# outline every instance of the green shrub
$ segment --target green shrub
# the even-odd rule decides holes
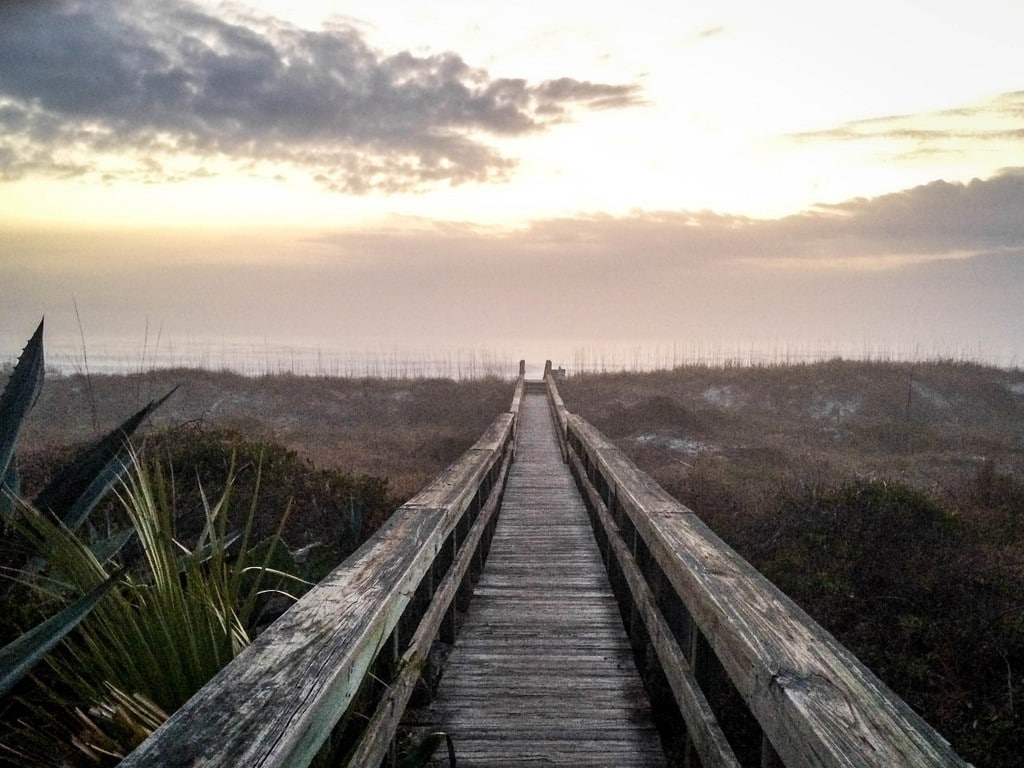
[[[962,521],[924,494],[899,483],[857,482],[785,499],[776,518],[777,533],[770,545],[755,549],[754,561],[763,572],[835,635],[913,707],[927,713],[929,721],[954,742],[965,757],[994,765],[1015,765],[1009,743],[1023,746],[1020,732],[1009,738],[1018,719],[1014,702],[1021,693],[1016,671],[1024,660],[1024,625],[1016,596],[1024,585],[1020,579],[991,579],[971,561],[974,551]],[[1002,739],[998,752],[990,751]]]
[[[152,401],[100,439],[86,446],[54,475],[33,500],[32,507],[52,517],[54,522],[70,533],[78,529],[125,471],[129,438],[142,422],[172,394],[173,390],[159,400]],[[44,322],[40,323],[10,373],[0,399],[0,515],[2,519],[0,558],[10,570],[10,575],[18,576],[19,565],[33,573],[46,566],[45,560],[26,562],[26,557],[39,553],[27,552],[11,539],[11,529],[15,526],[18,508],[25,506],[21,498],[21,479],[16,456],[16,444],[26,418],[38,399],[44,379]],[[1,640],[7,644],[0,651],[0,697],[4,695],[101,601],[101,594],[110,590],[110,582],[92,583],[69,605],[16,638],[15,622],[7,624]],[[9,585],[0,594],[5,597],[12,617],[18,617],[18,589]]]
[[[659,430],[674,434],[684,434],[700,428],[700,423],[695,414],[685,407],[677,400],[664,395],[654,395],[638,402],[625,405],[616,403],[599,422],[608,435],[614,437],[637,434],[644,431]]]
[[[46,564],[37,573],[25,572],[20,580],[49,603],[61,604],[69,594],[85,593],[112,580],[114,570],[125,572],[109,593],[48,658],[48,668],[22,700],[21,709],[37,716],[19,718],[25,725],[8,723],[2,745],[21,765],[108,764],[127,753],[249,643],[265,587],[301,594],[303,584],[283,571],[275,539],[253,548],[252,506],[240,531],[229,528],[234,476],[230,466],[222,493],[204,504],[205,525],[191,545],[183,546],[175,528],[175,514],[164,478],[147,470],[133,455],[130,472],[117,494],[138,545],[136,553],[122,546],[128,537],[118,537],[118,547],[90,546],[55,519],[26,503],[18,504],[12,526]],[[37,717],[43,707],[47,717]]]
[[[275,530],[282,509],[290,505],[291,511],[281,537],[295,550],[319,543],[337,551],[337,563],[350,553],[398,507],[399,501],[389,496],[387,479],[364,474],[352,474],[340,469],[318,468],[291,450],[270,439],[252,439],[231,428],[209,428],[197,422],[158,432],[147,439],[146,454],[150,461],[157,461],[172,470],[174,506],[179,512],[179,528],[186,539],[194,536],[203,524],[203,499],[197,488],[217,488],[230,464],[234,463],[236,508],[242,511],[255,504],[254,527],[260,538],[269,535]],[[257,495],[254,482],[258,470],[261,480]]]
[[[246,440],[236,433],[185,427],[166,431],[151,441],[149,458],[144,461],[131,452],[126,439],[165,398],[151,403],[101,439],[72,452],[62,448],[50,454],[71,456],[66,463],[46,457],[30,463],[28,488],[38,489],[32,502],[25,501],[14,449],[23,421],[39,395],[43,378],[42,324],[10,374],[0,402],[0,476],[4,514],[2,546],[8,577],[1,592],[6,632],[39,625],[3,649],[0,660],[4,693],[0,761],[16,765],[112,764],[133,748],[248,643],[254,630],[290,604],[282,595],[300,595],[307,584],[293,576],[301,567],[280,537],[283,511],[293,506],[301,511],[290,533],[302,542],[328,542],[304,551],[304,573],[317,581],[355,547],[393,508],[383,479],[318,470],[274,442]],[[107,493],[131,467],[127,480],[112,499]],[[45,656],[47,662],[24,680],[24,675]]]

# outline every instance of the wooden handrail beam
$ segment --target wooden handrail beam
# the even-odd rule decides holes
[[[361,687],[369,669],[398,624],[409,602],[476,498],[500,495],[501,487],[491,489],[492,481],[503,482],[512,445],[523,384],[520,376],[512,409],[498,417],[472,448],[402,507],[349,558],[306,594],[121,763],[125,768],[195,766],[230,768],[264,766],[306,767],[319,752]],[[479,544],[480,534],[472,535],[471,545]],[[420,650],[427,640],[417,635]]]
[[[594,427],[565,409],[552,376],[546,377],[555,418],[564,419],[569,454],[578,472],[604,489],[591,503],[616,507],[625,514],[665,578],[682,601],[783,763],[792,766],[967,766],[942,737],[839,642],[718,537],[693,512],[669,495]],[[631,557],[635,547],[614,546],[617,557]],[[677,664],[672,658],[662,658],[663,668]],[[642,588],[632,598],[646,603]],[[628,579],[632,569],[627,564],[622,568]],[[654,634],[661,632],[655,619]]]
[[[585,480],[583,489],[588,503],[604,532],[630,590],[637,610],[646,628],[652,644],[661,662],[662,670],[679,706],[698,754],[703,756],[705,764],[723,768],[739,768],[740,764],[720,727],[696,679],[694,671],[657,606],[653,593],[636,563],[600,495],[591,483]],[[586,478],[586,472],[577,453],[571,451],[570,460],[577,478]]]

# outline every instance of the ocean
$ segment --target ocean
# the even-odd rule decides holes
[[[251,375],[284,374],[311,376],[402,378],[436,377],[458,379],[489,377],[515,378],[521,360],[525,360],[528,378],[540,378],[546,361],[569,373],[665,370],[687,365],[699,365],[711,367],[802,364],[837,358],[905,362],[949,360],[1015,368],[1024,364],[1018,350],[973,345],[865,340],[844,343],[767,341],[743,342],[718,340],[679,342],[630,342],[608,343],[592,340],[507,340],[476,345],[369,345],[359,348],[338,346],[327,339],[265,339],[220,336],[175,338],[161,335],[132,337],[78,336],[44,336],[46,370],[57,375],[137,373],[166,368],[199,368]],[[16,341],[7,333],[0,360],[6,364],[15,361],[26,340]]]

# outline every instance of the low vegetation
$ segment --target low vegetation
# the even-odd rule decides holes
[[[957,363],[903,364],[835,361],[803,366],[736,368],[695,367],[645,374],[580,375],[566,380],[559,388],[568,406],[614,439],[632,458],[833,633],[946,737],[966,759],[983,766],[1018,766],[1024,743],[1021,709],[1024,690],[1024,420],[1024,373]]]
[[[128,405],[147,401],[177,385],[177,392],[152,419],[153,432],[172,428],[192,435],[212,430],[233,432],[246,439],[274,444],[295,454],[297,459],[317,467],[387,479],[389,497],[400,500],[410,497],[474,442],[499,412],[508,409],[512,383],[502,379],[358,379],[282,374],[252,377],[232,373],[172,368],[130,375],[50,376],[21,438],[26,454],[45,455],[60,446],[87,440],[100,425],[112,422]]]
[[[177,370],[134,376],[50,376],[45,387],[33,389],[31,414],[19,421],[18,471],[5,478],[14,490],[2,523],[4,537],[7,578],[0,587],[0,608],[5,616],[0,641],[7,642],[83,593],[92,596],[85,619],[0,701],[0,765],[114,765],[307,588],[354,550],[405,498],[471,445],[511,396],[506,381],[368,381],[280,376],[252,379],[225,373]],[[53,514],[23,500],[45,497],[60,470],[129,406],[172,388],[176,394],[151,416],[148,427],[134,439],[140,454],[122,454],[130,470],[82,521],[80,534],[71,534]]]
[[[663,372],[572,376],[560,385],[567,405],[614,439],[640,465],[846,644],[974,763],[989,766],[1015,766],[1024,747],[1024,605],[1024,373],[960,363],[864,363],[834,361],[809,365],[723,368],[691,367]],[[144,450],[146,472],[163,472],[182,540],[198,542],[208,518],[199,488],[218,499],[232,477],[227,529],[236,529],[253,509],[253,540],[273,534],[284,510],[289,510],[281,535],[286,551],[262,551],[279,567],[313,581],[347,554],[400,504],[472,443],[509,401],[510,382],[497,379],[466,381],[326,378],[279,375],[253,378],[220,372],[172,370],[125,376],[51,376],[19,438],[22,494],[31,497],[74,450],[124,413],[179,385],[177,393],[151,419]],[[90,519],[97,534],[116,528],[124,512],[110,499]],[[276,597],[260,604],[251,631],[288,605]]]

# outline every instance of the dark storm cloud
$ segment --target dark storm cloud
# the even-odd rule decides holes
[[[307,170],[331,189],[354,191],[411,189],[425,182],[482,180],[505,176],[514,164],[476,136],[511,136],[536,131],[575,108],[598,109],[639,104],[638,86],[600,84],[560,78],[537,84],[514,78],[494,78],[450,52],[422,57],[405,51],[389,56],[370,47],[355,28],[341,26],[313,32],[261,17],[219,18],[183,0],[112,2],[97,0],[89,2],[19,3],[5,6],[0,40],[0,175],[8,180],[31,173],[84,174],[96,171],[82,159],[95,151],[144,157],[161,154],[199,158],[221,156],[238,162],[285,161]],[[143,161],[117,172],[160,181],[161,175]]]

